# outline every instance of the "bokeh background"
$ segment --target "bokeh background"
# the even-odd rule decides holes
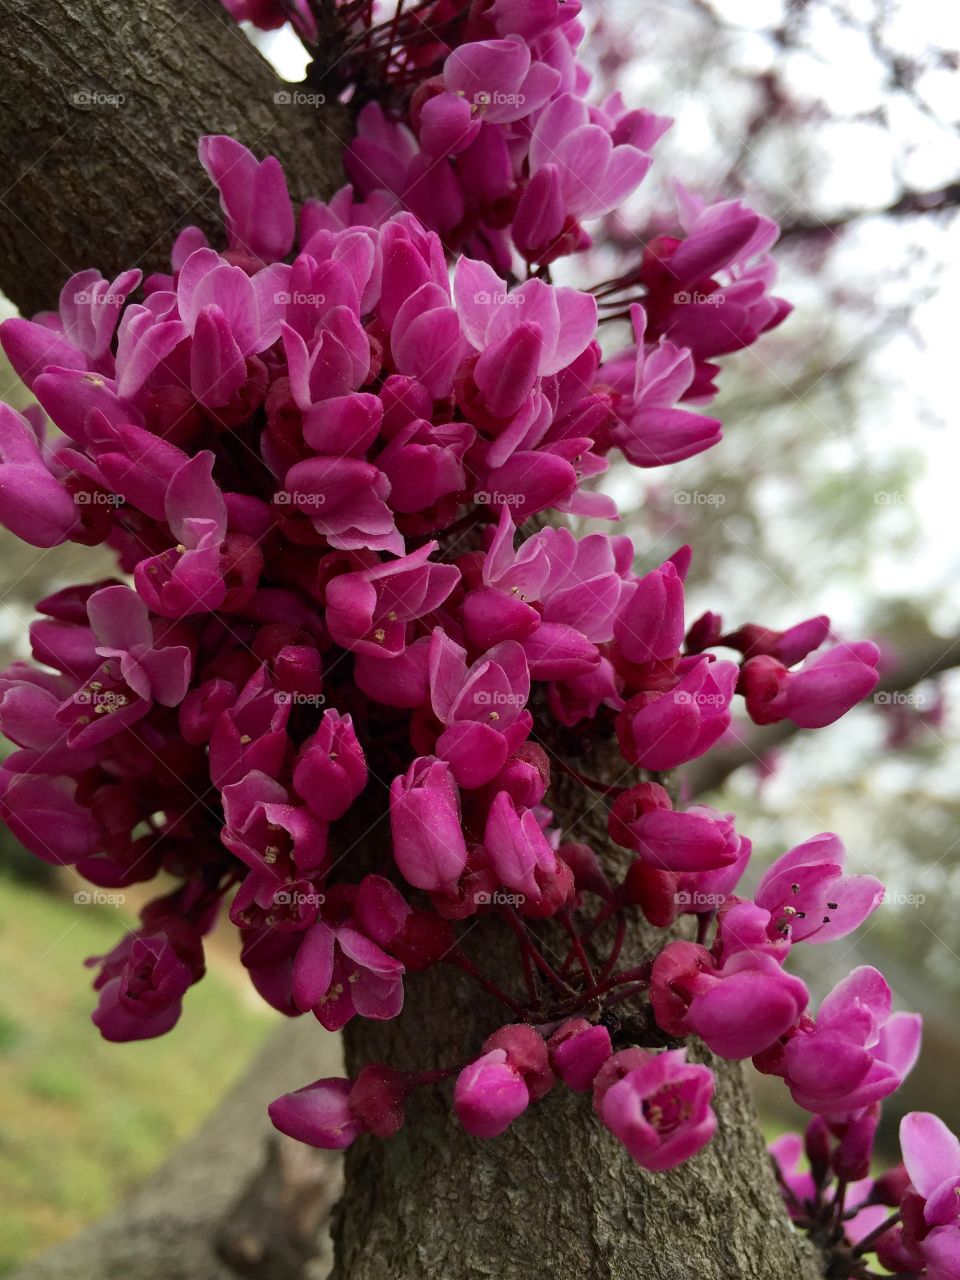
[[[721,750],[685,772],[687,794],[734,812],[757,848],[755,875],[779,853],[820,830],[838,830],[848,845],[851,868],[881,875],[890,896],[857,935],[819,951],[807,977],[817,997],[856,963],[876,964],[889,976],[899,1007],[922,1011],[927,1029],[922,1064],[887,1109],[882,1148],[893,1159],[898,1112],[922,1105],[960,1129],[956,1073],[960,1052],[960,434],[956,408],[960,274],[960,6],[926,0],[590,0],[597,79],[676,121],[636,202],[599,226],[587,266],[592,280],[612,275],[652,231],[671,228],[674,194],[663,173],[709,198],[742,198],[782,222],[779,290],[796,305],[793,316],[752,350],[726,360],[719,405],[726,439],[705,457],[648,473],[615,469],[605,478],[647,568],[687,541],[696,550],[688,594],[691,618],[710,607],[732,628],[748,621],[778,626],[827,611],[840,638],[874,637],[884,648],[884,690],[839,724],[807,738],[738,724]],[[151,892],[148,887],[94,902],[74,873],[42,867],[0,831],[0,1181],[0,1274],[105,1212],[150,1172],[209,1112],[276,1024],[248,989],[230,935],[214,936],[208,978],[191,993],[176,1032],[160,1041],[106,1046],[88,1020],[92,1001],[84,959],[109,950]],[[113,568],[96,550],[70,547],[38,552],[0,535],[0,648],[4,660],[25,655],[33,601],[70,582],[95,579]],[[771,1134],[798,1123],[784,1089],[759,1082],[759,1103]],[[303,53],[289,32],[257,39],[288,79],[302,75]],[[0,399],[26,403],[7,367],[1,368]]]

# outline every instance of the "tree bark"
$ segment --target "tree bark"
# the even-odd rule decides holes
[[[636,1169],[593,1117],[588,1100],[558,1088],[500,1139],[486,1143],[466,1137],[451,1118],[448,1097],[426,1090],[412,1103],[410,1123],[389,1143],[362,1138],[348,1156],[348,1186],[337,1224],[340,1280],[455,1280],[496,1275],[502,1280],[814,1280],[820,1271],[812,1254],[787,1225],[740,1068],[717,1063],[719,1132],[709,1149],[679,1171],[651,1177]],[[107,274],[128,266],[163,267],[175,229],[189,222],[216,223],[213,197],[196,169],[195,140],[203,132],[224,131],[285,161],[294,197],[326,194],[339,183],[338,152],[346,132],[338,111],[277,105],[274,74],[221,13],[217,0],[136,0],[47,0],[0,0],[5,39],[0,47],[0,144],[15,176],[0,200],[0,285],[25,312],[51,304],[69,271],[94,264]],[[251,1244],[229,1228],[232,1215],[251,1212],[255,1223],[299,1197],[283,1195],[284,1162],[264,1150],[263,1108],[276,1093],[329,1072],[329,1063],[289,1054],[289,1028],[271,1048],[295,1077],[277,1088],[276,1072],[261,1064],[232,1103],[153,1180],[106,1221],[22,1272],[23,1280],[221,1280],[269,1253],[270,1275],[295,1280],[300,1264],[261,1233]],[[371,1058],[420,1069],[464,1060],[499,1020],[492,1006],[450,969],[411,978],[407,1011],[392,1024],[352,1024],[345,1039],[350,1069]],[[560,786],[557,814],[569,835],[605,847],[603,813],[578,789]],[[512,941],[484,923],[469,940],[493,974],[512,970]],[[625,958],[638,961],[655,939],[638,923]],[[615,769],[610,756],[587,763],[601,777]],[[320,1029],[305,1021],[295,1034],[323,1038]],[[17,115],[29,103],[29,130]],[[384,868],[383,842],[375,851]]]
[[[329,195],[341,183],[340,153],[347,130],[345,111],[334,101],[318,107],[274,101],[284,85],[216,0],[97,0],[97,4],[81,0],[1,0],[0,11],[0,149],[6,168],[0,203],[0,286],[25,315],[55,305],[61,285],[73,271],[96,265],[108,278],[129,267],[169,270],[169,250],[177,230],[194,222],[222,241],[216,196],[196,158],[197,139],[204,133],[230,133],[260,155],[275,153],[285,164],[293,198]]]
[[[484,1141],[467,1136],[451,1113],[450,1087],[419,1090],[410,1101],[407,1125],[388,1142],[364,1137],[346,1152],[346,1195],[335,1214],[336,1280],[475,1280],[761,1280],[812,1280],[823,1273],[810,1249],[788,1224],[741,1065],[718,1061],[701,1045],[690,1043],[690,1057],[708,1063],[716,1073],[718,1131],[708,1148],[692,1161],[668,1174],[651,1174],[637,1168],[593,1113],[590,1098],[557,1086],[497,1139]],[[409,978],[404,1015],[391,1023],[351,1022],[344,1032],[348,1073],[375,1059],[411,1071],[443,1068],[477,1055],[484,1037],[504,1021],[503,1009],[457,969],[443,966]],[[585,842],[604,855],[608,870],[630,855],[612,849],[606,834],[606,807],[554,769],[553,806],[566,838]],[[489,920],[464,931],[465,949],[493,979],[517,996],[515,941],[504,925]],[[631,967],[656,954],[666,937],[635,914],[621,963]],[[576,766],[599,780],[618,781],[624,766],[612,743],[594,745]],[[619,1043],[664,1043],[654,1028],[640,1036],[626,1035]]]

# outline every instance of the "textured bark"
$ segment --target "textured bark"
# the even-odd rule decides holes
[[[701,1047],[691,1046],[690,1056],[709,1063],[717,1075],[718,1132],[707,1150],[675,1172],[653,1175],[637,1168],[592,1112],[590,1099],[559,1086],[496,1140],[478,1141],[465,1134],[451,1114],[450,1088],[420,1090],[409,1105],[409,1123],[389,1142],[361,1138],[346,1154],[347,1193],[334,1224],[339,1280],[471,1280],[483,1277],[514,1280],[812,1280],[823,1273],[807,1245],[787,1223],[741,1066],[717,1061]],[[438,1069],[475,1055],[484,1037],[504,1020],[501,1008],[458,971],[445,966],[410,978],[404,1016],[387,1024],[351,1022],[345,1033],[348,1072],[374,1059],[407,1069]],[[558,815],[567,833],[614,858],[605,835],[605,807],[560,777]],[[516,991],[514,939],[503,927],[489,921],[470,930],[464,945],[485,971]],[[648,927],[637,917],[622,961],[637,965],[662,946],[664,934]],[[591,775],[614,780],[621,771],[608,747],[584,765]],[[659,1043],[655,1031],[644,1042]]]
[[[44,0],[1,0],[0,17],[0,152],[4,159],[4,179],[0,202],[0,285],[25,315],[55,304],[62,283],[72,271],[96,265],[109,279],[124,268],[169,269],[169,250],[176,230],[195,222],[220,237],[216,196],[196,158],[197,138],[204,133],[229,133],[261,155],[273,152],[285,163],[293,197],[329,195],[340,182],[340,150],[346,131],[344,112],[335,102],[317,108],[274,101],[283,84],[215,0]]]

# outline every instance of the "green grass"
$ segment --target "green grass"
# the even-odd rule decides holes
[[[106,1044],[88,1019],[94,1001],[83,959],[110,950],[130,921],[114,908],[83,906],[21,882],[0,877],[0,1153],[0,1186],[4,1187],[0,1217],[0,1275],[8,1274],[25,1258],[66,1237],[111,1208],[123,1194],[154,1169],[173,1146],[192,1131],[238,1075],[269,1028],[269,1021],[242,1003],[238,990],[215,970],[188,994],[180,1023],[166,1038],[124,1045]]]

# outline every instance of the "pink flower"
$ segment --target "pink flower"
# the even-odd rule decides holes
[[[859,967],[833,989],[823,1001],[815,1024],[801,1027],[785,1044],[778,1073],[783,1075],[797,1104],[828,1119],[843,1119],[894,1092],[915,1063],[920,1045],[920,1015],[891,1012],[892,993],[879,971],[870,967]]]
[[[719,1056],[735,1059],[751,1057],[770,1047],[796,1023],[809,998],[803,982],[783,972],[777,956],[748,949],[737,951],[718,968],[706,949],[687,942],[672,942],[655,958],[651,983],[651,999],[659,1026],[673,1034],[696,1033]]]
[[[522,1075],[508,1061],[508,1056],[504,1048],[494,1048],[463,1069],[458,1076],[454,1091],[454,1109],[463,1128],[474,1137],[492,1138],[501,1134],[529,1105],[530,1093]]]
[[[436,892],[451,891],[462,874],[466,864],[467,852],[460,821],[459,793],[448,764],[433,757],[415,760],[405,775],[397,776],[391,785],[390,808],[394,857],[405,879],[415,887]]]
[[[55,718],[66,728],[68,746],[81,747],[95,745],[144,717],[155,702],[174,707],[184,698],[190,677],[192,662],[190,650],[181,644],[159,644],[146,606],[132,589],[118,585],[101,588],[88,598],[87,612],[96,652],[103,661],[60,708]]]
[[[392,1019],[400,1013],[403,1003],[402,964],[349,924],[333,927],[319,920],[303,937],[293,965],[293,996],[298,1008],[311,1011],[327,1030],[338,1031],[356,1015],[378,1020]]]
[[[452,565],[431,563],[429,557],[437,548],[437,542],[427,542],[410,554],[394,560],[379,562],[368,568],[334,578],[326,588],[326,621],[332,637],[338,643],[356,652],[377,656],[395,656],[404,650],[410,623],[437,609],[459,582],[460,572]]]
[[[281,1133],[312,1146],[329,1150],[341,1150],[351,1145],[365,1128],[348,1104],[352,1081],[344,1078],[324,1078],[275,1100],[269,1105],[268,1112],[272,1123]]]
[[[627,1049],[613,1055],[601,1068],[594,1082],[594,1106],[603,1123],[626,1148],[633,1159],[644,1168],[654,1171],[671,1169],[691,1158],[709,1142],[716,1130],[716,1118],[710,1106],[715,1083],[712,1072],[705,1066],[687,1063],[685,1051],[675,1050],[653,1055],[641,1049]]]
[[[527,737],[532,719],[525,709],[530,689],[529,669],[523,649],[513,641],[496,645],[468,668],[465,651],[448,638],[441,628],[433,632],[430,651],[430,687],[433,712],[445,727],[436,744],[436,754],[449,762],[456,781],[462,786],[479,787],[492,780],[512,753]]]
[[[794,941],[828,942],[845,936],[855,930],[883,901],[883,885],[876,877],[843,875],[843,866],[847,852],[838,837],[829,832],[814,837],[781,856],[762,878],[755,895],[756,903],[770,912],[774,928]]]
[[[364,752],[357,738],[350,715],[341,716],[334,708],[324,711],[319,729],[302,745],[293,769],[293,788],[317,817],[326,822],[332,822],[342,817],[366,787],[368,774]]]
[[[722,438],[719,420],[676,406],[690,392],[696,373],[693,355],[689,350],[661,337],[657,346],[645,342],[646,314],[641,306],[633,305],[631,314],[635,335],[635,345],[603,366],[600,376],[614,388],[613,420],[602,435],[604,442],[618,447],[629,462],[638,467],[660,466],[686,459],[714,446]]]
[[[564,287],[552,287],[539,280],[530,280],[509,292],[506,284],[487,264],[464,257],[459,260],[454,273],[454,298],[465,338],[480,353],[512,334],[523,325],[535,325],[538,331],[540,350],[537,371],[541,376],[555,373],[572,363],[586,348],[596,334],[597,308],[592,296]]]
[[[139,595],[154,612],[167,617],[175,618],[215,609],[224,603],[227,591],[221,566],[221,552],[227,529],[227,511],[223,495],[212,477],[214,455],[206,450],[185,461],[172,477],[165,499],[165,516],[177,545],[167,551],[140,561],[135,570],[135,581]]]
[[[643,783],[630,788],[615,798],[609,814],[608,825],[611,836],[618,843],[639,853],[644,860],[664,870],[675,872],[701,872],[728,866],[740,855],[741,841],[734,828],[732,815],[722,815],[708,806],[694,806],[683,812],[674,812],[668,793],[657,784]]]
[[[612,1048],[609,1031],[603,1025],[594,1025],[582,1018],[569,1018],[551,1036],[548,1042],[551,1066],[567,1086],[579,1092],[585,1092],[590,1089],[597,1074],[611,1056]]]
[[[751,657],[744,663],[738,687],[744,694],[749,714],[756,723],[766,724],[789,718],[801,728],[821,728],[836,721],[875,688],[879,678],[877,668],[879,649],[871,642],[865,641],[850,645],[842,644],[808,658],[798,672],[790,672],[774,658],[763,656]]]
[[[652,162],[651,157],[629,143],[614,144],[609,132],[600,124],[592,122],[586,103],[574,94],[566,93],[554,98],[538,117],[530,141],[530,171],[534,176],[545,164],[557,167],[563,203],[567,213],[578,219],[595,218],[616,208],[639,186]]]
[[[0,522],[16,536],[36,547],[53,547],[67,540],[79,521],[79,509],[64,484],[52,474],[43,455],[39,435],[30,419],[5,404],[0,404]]]
[[[294,216],[282,168],[276,158],[271,156],[260,162],[241,144],[228,136],[203,137],[199,145],[200,161],[219,190],[231,249],[236,254],[266,262],[279,261],[287,255],[293,243],[295,231]],[[264,6],[264,0],[252,0],[253,4]],[[304,14],[308,13],[308,5],[302,4]]]
[[[678,654],[684,638],[684,605],[683,582],[673,562],[668,560],[659,568],[637,580],[632,589],[624,591],[617,613],[614,634],[619,650],[630,662],[639,663],[671,658]]]
[[[735,664],[699,659],[691,665],[671,691],[664,693],[639,693],[629,700],[617,720],[617,734],[624,757],[631,763],[650,770],[671,769],[704,753],[726,731],[730,721],[729,707],[737,677]]]

